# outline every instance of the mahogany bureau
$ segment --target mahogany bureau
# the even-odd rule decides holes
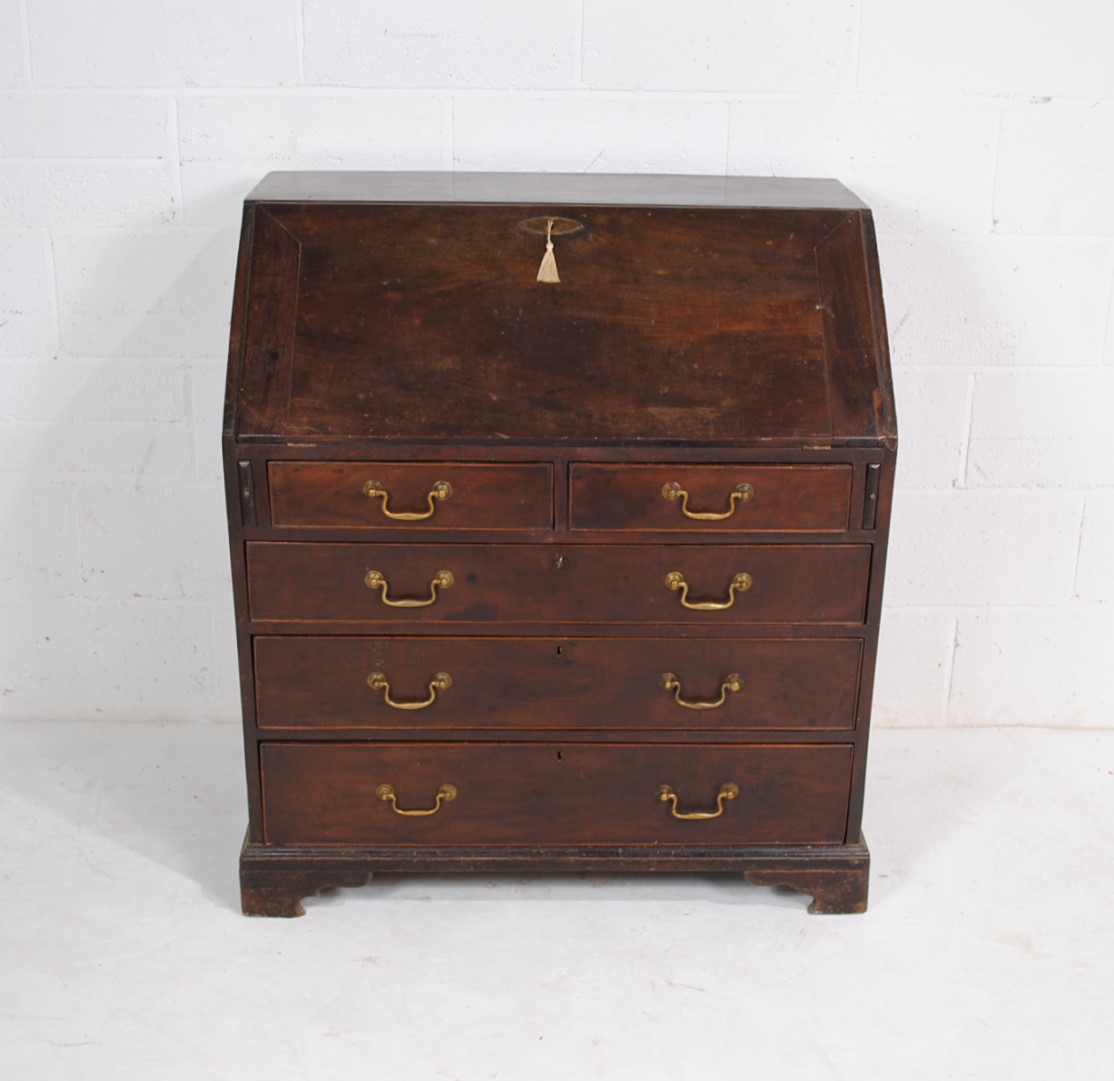
[[[298,916],[302,898],[332,886],[364,884],[375,871],[725,871],[812,894],[812,912],[864,910],[870,859],[860,831],[871,698],[896,447],[896,426],[872,214],[836,181],[652,176],[289,173],[269,175],[246,200],[235,290],[223,436],[249,796],[249,828],[239,864],[245,913]]]

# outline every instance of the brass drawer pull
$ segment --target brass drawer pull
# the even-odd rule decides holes
[[[697,700],[684,700],[681,696],[681,683],[675,674],[668,672],[661,676],[661,685],[667,691],[673,691],[675,700],[680,706],[692,710],[705,710],[719,708],[725,704],[728,692],[739,692],[742,688],[742,682],[738,674],[734,673],[727,676],[721,686],[719,697],[713,701]]]
[[[752,580],[750,574],[743,572],[737,573],[733,578],[728,589],[728,599],[722,602],[714,601],[691,602],[687,599],[689,587],[682,573],[678,571],[671,571],[666,575],[665,584],[671,590],[680,592],[680,602],[686,608],[693,610],[725,610],[733,606],[737,592],[744,592],[750,589],[752,585]]]
[[[438,598],[437,592],[438,588],[446,589],[452,586],[455,580],[451,572],[444,570],[438,571],[430,583],[430,597],[426,599],[407,599],[393,600],[388,597],[388,590],[389,586],[386,578],[382,573],[376,570],[370,570],[366,573],[364,581],[366,586],[372,590],[382,589],[382,603],[391,607],[402,608],[415,608],[433,605]]]
[[[428,684],[429,696],[426,700],[412,701],[394,701],[390,695],[390,684],[385,674],[381,672],[373,672],[368,676],[367,683],[370,688],[377,691],[382,690],[385,703],[392,708],[402,710],[419,710],[431,706],[436,700],[438,691],[447,690],[452,684],[451,676],[446,672],[438,672]]]
[[[398,806],[395,789],[390,784],[380,784],[376,790],[376,795],[379,799],[390,803],[394,813],[404,816],[415,817],[430,816],[441,810],[442,803],[452,802],[457,796],[457,789],[451,784],[442,784],[436,794],[434,806],[428,809],[405,810]]]
[[[724,800],[735,800],[739,794],[739,788],[734,782],[728,782],[721,786],[716,799],[717,810],[713,812],[679,812],[678,807],[678,797],[667,784],[659,788],[657,795],[660,802],[672,802],[671,814],[674,818],[685,820],[702,820],[718,818],[724,813]]]
[[[754,497],[754,488],[748,483],[740,483],[729,495],[729,509],[725,512],[691,512],[688,507],[689,493],[675,481],[664,484],[661,493],[663,498],[672,501],[680,500],[680,506],[683,514],[690,519],[704,521],[719,521],[732,517],[739,502],[748,502]]]
[[[435,501],[448,499],[452,493],[452,486],[446,481],[437,481],[427,495],[428,510],[424,512],[392,512],[388,506],[388,492],[382,484],[375,480],[368,480],[363,487],[363,494],[371,499],[382,499],[382,510],[384,515],[390,519],[404,521],[419,521],[431,518],[436,510],[436,505]]]

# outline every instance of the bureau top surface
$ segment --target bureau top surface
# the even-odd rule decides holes
[[[246,201],[232,327],[225,433],[249,441],[642,445],[809,446],[878,444],[896,437],[881,294],[871,213],[837,181],[714,177],[392,173],[281,173],[268,176]],[[559,283],[537,281],[551,218]]]

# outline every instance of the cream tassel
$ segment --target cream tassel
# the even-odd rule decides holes
[[[537,281],[548,283],[559,283],[560,279],[558,273],[554,251],[554,245],[552,239],[552,231],[553,219],[548,219],[547,224],[547,234],[546,251],[541,262],[537,275]]]

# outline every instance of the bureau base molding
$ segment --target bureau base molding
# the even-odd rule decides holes
[[[240,856],[241,899],[245,916],[297,917],[305,914],[301,901],[330,888],[365,886],[376,873],[622,873],[655,872],[740,874],[753,885],[784,887],[813,896],[808,912],[822,914],[862,913],[867,908],[870,856],[863,837],[855,844],[815,846],[763,846],[743,850],[732,846],[473,846],[389,848],[288,847],[263,845],[246,838]]]

